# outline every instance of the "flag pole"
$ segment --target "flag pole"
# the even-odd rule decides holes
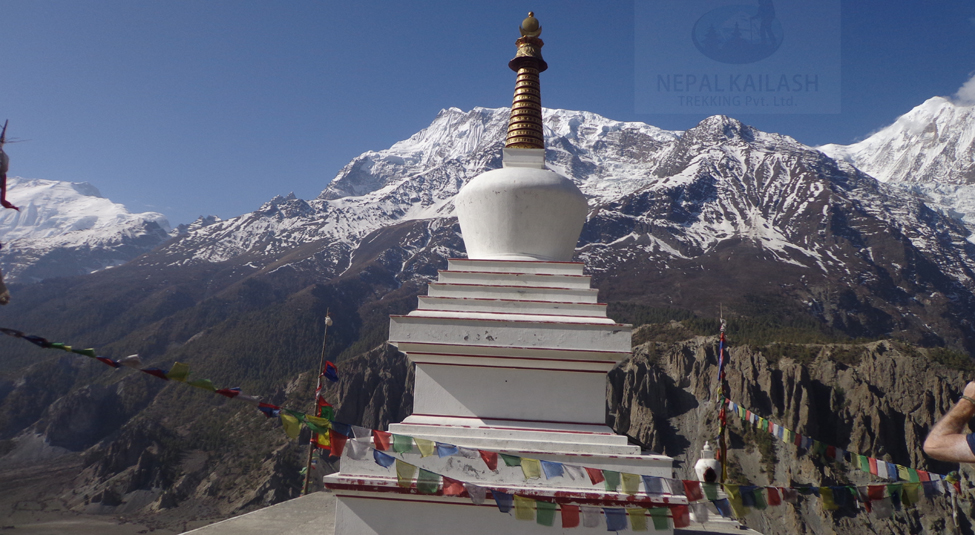
[[[322,386],[323,370],[325,362],[327,335],[328,328],[332,323],[330,316],[330,309],[327,307],[321,353],[316,386],[314,397],[314,414],[321,417],[321,409],[319,405],[318,400]],[[311,476],[313,457],[314,452],[317,447],[317,432],[311,432],[304,481],[302,488],[301,495],[307,494]]]
[[[719,409],[719,453],[721,468],[720,481],[722,485],[726,482],[727,476],[727,441],[726,437],[727,433],[727,392],[725,376],[725,367],[726,363],[725,350],[725,322],[723,318],[723,307],[720,312],[720,330],[718,364],[718,385],[719,393],[718,397]]]

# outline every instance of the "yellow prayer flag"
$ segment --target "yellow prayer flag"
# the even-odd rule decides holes
[[[725,484],[724,487],[725,491],[728,496],[728,499],[736,518],[743,518],[746,516],[747,512],[744,505],[738,485]]]
[[[396,463],[397,484],[403,488],[409,488],[412,484],[413,479],[417,469],[414,465],[402,461],[396,458],[395,465]]]
[[[189,372],[189,366],[183,363],[175,362],[170,370],[166,374],[167,379],[175,381],[184,382],[188,378]]]
[[[823,503],[823,508],[826,510],[834,510],[838,509],[838,505],[835,502],[833,495],[832,489],[829,487],[820,487],[820,495],[822,499]]]
[[[638,493],[640,483],[642,479],[640,475],[627,473],[621,473],[622,483],[622,490],[625,494],[634,495]]]
[[[213,392],[216,392],[216,388],[209,379],[196,379],[198,380],[187,381],[186,384],[194,387],[199,388]]]
[[[288,437],[292,439],[296,439],[300,432],[301,425],[297,418],[283,411],[280,414],[280,420]]]
[[[317,444],[321,447],[329,449],[331,448],[330,437],[328,433],[317,433]]]
[[[521,467],[526,479],[537,479],[541,478],[542,472],[540,461],[536,459],[525,458],[521,458]]]
[[[414,442],[417,448],[420,452],[422,457],[427,457],[435,454],[436,450],[436,443],[433,441],[414,437]]]
[[[331,423],[328,419],[314,416],[310,415],[306,415],[306,421],[316,426],[326,429],[331,429]]]
[[[910,471],[909,473],[908,467],[900,465],[896,465],[897,469],[897,475],[900,480],[907,481],[911,481],[910,475]]]
[[[519,520],[533,521],[535,518],[535,500],[517,495],[514,495],[515,518]]]
[[[626,510],[631,526],[632,531],[648,531],[648,527],[646,515],[647,510],[644,508],[627,508]]]

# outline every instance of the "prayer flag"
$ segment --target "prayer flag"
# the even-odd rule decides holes
[[[329,431],[329,436],[331,451],[331,455],[337,457],[341,457],[348,439],[346,435],[336,432],[334,428]]]
[[[427,494],[435,494],[439,488],[441,476],[433,472],[431,472],[421,468],[419,471],[419,475],[417,479],[417,489],[420,493]]]
[[[894,463],[886,462],[888,478],[896,480],[898,479],[898,471],[897,467]]]
[[[445,444],[437,442],[436,445],[436,450],[438,457],[442,458],[451,456],[457,454],[459,450],[457,447],[449,444]]]
[[[374,441],[373,441],[375,449],[382,451],[386,451],[390,449],[391,433],[377,430],[373,430],[372,433]]]
[[[912,483],[919,483],[921,480],[918,471],[910,467],[907,468],[908,477],[908,481]]]
[[[819,491],[822,499],[823,504],[823,508],[827,510],[834,510],[838,509],[838,505],[835,502],[833,498],[833,490],[829,487],[820,487]]]
[[[670,488],[670,494],[678,495],[683,496],[685,493],[684,485],[682,480],[676,479],[665,478],[666,482]]]
[[[604,488],[608,492],[618,492],[619,490],[621,480],[620,476],[620,472],[616,471],[606,470],[602,471],[605,482]]]
[[[121,365],[133,368],[142,368],[142,363],[141,359],[138,354],[134,354],[123,358],[118,361]]]
[[[646,531],[648,530],[646,514],[647,509],[643,508],[627,508],[626,513],[629,519],[632,531]]]
[[[186,384],[190,385],[190,386],[206,390],[213,392],[217,392],[217,388],[212,384],[211,380],[207,379],[196,379],[198,380],[186,381]]]
[[[718,484],[712,483],[704,483],[700,486],[702,486],[704,491],[705,496],[709,501],[718,500]]]
[[[410,453],[413,449],[413,441],[412,437],[403,435],[392,434],[393,443],[392,446],[393,451],[399,453]]]
[[[893,506],[895,510],[900,510],[901,506],[902,492],[903,488],[902,484],[889,484],[888,487],[888,495],[891,500]]]
[[[530,498],[517,495],[514,495],[513,500],[514,500],[515,518],[519,520],[530,521],[535,521],[535,500]]]
[[[417,438],[413,438],[417,448],[420,452],[422,457],[426,457],[434,455],[436,451],[436,444],[434,441],[423,439]]]
[[[777,487],[768,487],[767,490],[768,496],[768,500],[767,502],[769,506],[781,506],[781,499]]]
[[[542,470],[540,461],[536,459],[522,458],[521,461],[521,467],[526,480],[535,479],[540,479],[542,476]]]
[[[359,439],[354,439],[349,443],[350,451],[349,457],[354,460],[364,460],[370,449],[368,443]]]
[[[303,422],[313,431],[320,433],[327,433],[331,427],[331,423],[329,419],[308,415],[300,414],[294,414],[305,421]]]
[[[602,470],[594,468],[585,467],[585,469],[588,474],[592,484],[595,485],[601,482],[605,481],[604,475]]]
[[[115,368],[119,368],[122,366],[119,362],[107,357],[100,357],[96,356],[95,359],[107,365],[111,366]]]
[[[332,421],[331,420],[330,428],[335,431],[347,437],[352,437],[353,435],[352,427],[348,424]]]
[[[754,491],[755,487],[750,485],[748,486],[740,486],[739,490],[743,506],[751,508],[756,506],[755,495]]]
[[[908,469],[908,467],[900,465],[896,465],[898,479],[905,481],[910,481],[910,475]]]
[[[692,502],[700,500],[704,498],[699,481],[691,480],[683,480],[684,493],[688,500]]]
[[[24,335],[20,337],[40,347],[45,348],[50,348],[52,345],[52,343],[45,339],[45,338],[33,335]]]
[[[590,527],[588,528],[598,527],[600,524],[599,520],[600,516],[600,508],[589,506],[581,506],[582,518],[582,523],[584,527]]]
[[[733,516],[733,514],[729,499],[727,498],[712,501],[720,516],[725,518],[729,518]]]
[[[832,460],[836,460],[837,456],[836,446],[828,445],[826,447],[826,455],[827,459]]]
[[[498,453],[504,462],[506,466],[511,467],[517,467],[521,465],[521,458],[517,456],[510,455],[502,453]]]
[[[463,483],[457,480],[452,479],[445,476],[443,478],[443,496],[459,496],[463,493],[465,489]]]
[[[561,507],[561,520],[562,528],[571,528],[578,527],[580,522],[580,513],[579,506],[574,505],[562,504]]]
[[[373,436],[373,430],[363,427],[352,425],[352,430],[353,434],[356,439],[368,438]]]
[[[889,478],[887,468],[887,463],[879,460],[875,460],[877,468],[877,476],[885,479]]]
[[[464,483],[463,485],[468,494],[471,499],[472,503],[476,505],[481,505],[485,501],[486,497],[486,489],[482,487],[469,483]]]
[[[929,472],[921,470],[917,470],[917,474],[920,482],[926,482],[931,481],[930,475]]]
[[[695,503],[689,504],[689,508],[691,513],[696,521],[702,523],[708,522],[709,518],[709,512],[704,502]]]
[[[924,496],[929,499],[934,498],[938,493],[936,488],[937,482],[929,481],[923,481],[921,484],[924,492]]]
[[[883,519],[891,518],[893,514],[893,507],[891,498],[885,498],[880,500],[872,502],[872,514],[878,518]]]
[[[241,389],[238,387],[233,388],[227,388],[216,390],[217,395],[218,394],[232,399],[236,397],[241,393]]]
[[[570,479],[575,480],[579,480],[583,479],[587,475],[585,471],[581,466],[568,464],[563,464],[563,468],[564,472]]]
[[[690,526],[690,521],[689,510],[687,505],[669,505],[675,528],[684,528]]]
[[[290,414],[281,411],[279,414],[282,425],[288,437],[292,439],[296,439],[300,432],[301,425],[298,419]]]
[[[550,479],[563,476],[564,472],[564,467],[562,463],[549,461],[541,460],[541,466],[544,473],[547,479]]]
[[[665,486],[663,478],[656,476],[649,476],[645,475],[641,477],[644,479],[645,492],[648,494],[665,494],[669,493],[669,488]]]
[[[554,521],[557,509],[557,505],[553,502],[537,501],[535,503],[537,519],[536,521],[539,525],[548,526],[554,526]]]
[[[762,487],[758,487],[752,490],[754,498],[754,507],[758,510],[765,510],[768,506],[765,497],[765,489]]]
[[[278,416],[280,412],[280,407],[271,404],[265,403],[258,403],[258,409],[268,418]]]
[[[876,458],[871,457],[867,457],[868,464],[867,471],[874,475],[879,475],[879,465]]]
[[[256,396],[253,396],[242,393],[239,393],[234,399],[241,401],[247,402],[256,405],[260,402],[260,398]]]
[[[145,369],[141,369],[140,371],[159,378],[164,380],[168,380],[167,372],[158,368],[149,368]]]
[[[413,465],[395,458],[397,481],[398,486],[405,488],[410,488],[414,477],[415,476],[417,467]]]
[[[331,443],[329,433],[316,433],[315,439],[316,447],[331,450]]]
[[[489,470],[493,471],[497,471],[498,453],[480,450],[478,450],[482,459],[483,459],[487,466]]]
[[[640,475],[625,473],[621,473],[622,490],[624,494],[633,495],[638,494],[641,479]]]
[[[921,482],[912,482],[910,483],[905,483],[903,486],[902,496],[904,505],[907,507],[912,507],[920,501]]]
[[[607,531],[621,531],[626,529],[627,525],[627,515],[625,509],[621,508],[610,508],[608,507],[603,509],[606,519]]]
[[[333,382],[339,382],[336,365],[329,361],[326,361],[324,371],[323,369],[322,376]]]
[[[167,379],[176,381],[183,382],[188,378],[189,372],[189,366],[183,363],[175,362],[170,370],[166,374]]]
[[[649,511],[655,530],[666,530],[670,529],[668,518],[669,518],[669,512],[667,508],[651,508]]]
[[[504,513],[508,513],[511,511],[513,504],[513,495],[496,490],[492,490],[492,495],[500,512]]]
[[[795,489],[789,488],[781,488],[782,498],[784,502],[795,504],[798,500],[798,493]]]
[[[395,457],[387,454],[380,450],[374,449],[373,452],[374,459],[376,463],[385,468],[387,468],[391,465],[396,461]]]
[[[852,496],[848,487],[844,486],[831,486],[833,500],[838,508],[849,507]]]
[[[729,505],[730,504],[735,516],[742,519],[746,514],[745,506],[743,502],[742,494],[739,490],[739,485],[724,484],[725,491],[728,496]]]

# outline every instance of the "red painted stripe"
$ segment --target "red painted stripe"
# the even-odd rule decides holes
[[[485,429],[515,431],[522,431],[569,434],[591,435],[606,436],[615,436],[615,433],[576,431],[551,429],[530,428],[518,427],[490,426],[464,426],[449,424],[445,424],[423,423],[418,422],[414,423],[403,423],[400,425],[409,425],[454,428],[471,429]],[[447,418],[458,418],[455,415]],[[578,424],[581,425],[595,425],[593,424]]]
[[[487,314],[510,315],[535,316],[546,316],[570,318],[605,319],[609,319],[605,316],[587,316],[579,315],[557,314],[542,313],[522,312],[503,312],[489,311],[467,310],[454,310],[432,309],[418,309],[415,311],[432,312],[475,314]],[[415,316],[419,318],[424,316]],[[473,319],[481,319],[479,318],[470,318]]]
[[[583,303],[571,301],[558,302],[554,301],[528,300],[508,299],[482,298],[468,297],[431,296],[427,295],[425,296],[417,296],[421,298],[432,299],[457,300],[484,301],[519,302],[526,303],[544,303],[549,304],[554,303],[578,305],[589,306],[607,306],[607,303]]]
[[[618,505],[662,505],[687,503],[679,499],[675,500],[666,497],[652,498],[645,496],[629,496],[625,499],[601,498],[599,493],[593,492],[581,492],[563,491],[545,492],[544,488],[534,489],[510,489],[499,487],[501,491],[528,497],[551,499],[557,502],[561,502],[609,506]],[[396,486],[371,485],[364,483],[360,484],[334,483],[325,483],[325,487],[331,490],[385,493],[405,495],[419,495],[415,488],[406,489]],[[420,503],[439,505],[475,505],[471,503],[457,502],[452,501],[426,500],[405,497],[401,498],[369,496],[336,493],[337,497]],[[442,489],[435,493],[427,496],[443,499]],[[469,498],[469,494],[465,491],[458,498]],[[496,505],[482,504],[481,506],[496,508]],[[489,494],[488,497],[493,500],[493,496]]]
[[[483,322],[521,323],[562,325],[583,326],[610,327],[632,327],[632,324],[604,323],[578,323],[574,322],[570,323],[564,322],[527,320],[511,319],[465,318],[445,317],[435,316],[420,316],[398,315],[391,314],[390,318],[408,318],[428,320],[432,319],[443,320]]]
[[[623,351],[619,351],[575,349],[568,349],[556,348],[550,349],[533,347],[519,346],[478,345],[475,347],[486,348],[519,349],[520,350],[539,351],[578,352],[616,354],[621,354],[628,355],[632,352]],[[433,346],[458,347],[466,347],[462,345],[433,342],[422,342],[402,341],[399,343],[408,344],[426,345]]]
[[[515,272],[494,272],[455,270],[438,270],[438,273],[459,273],[485,275],[504,275],[527,276],[554,277],[565,277],[588,278],[592,279],[590,275],[561,274],[559,273],[552,274],[548,273],[537,273]]]
[[[440,282],[430,282],[427,286],[447,286],[470,287],[493,288],[512,288],[534,290],[552,290],[577,291],[591,293],[598,292],[598,290],[591,288],[577,288],[555,287],[547,286],[541,287],[522,285],[499,285],[477,284],[454,283]]]
[[[448,363],[425,361],[427,362],[419,362],[427,365],[442,366],[465,367],[502,369],[521,370],[548,371],[575,373],[605,374],[609,371],[591,370],[565,369],[559,368],[550,368],[510,366],[506,366],[482,364],[470,364]]]
[[[455,262],[477,262],[500,263],[514,263],[537,264],[555,264],[578,265],[584,265],[584,262],[560,261],[526,260],[517,260],[513,259],[509,260],[493,259],[481,259],[459,258],[449,258],[448,261]]]
[[[413,355],[442,356],[468,358],[490,358],[516,360],[528,360],[552,362],[564,362],[583,363],[604,364],[616,361],[614,360],[595,360],[573,359],[560,359],[540,357],[528,357],[506,356],[484,355],[460,354],[438,353],[434,353],[407,351],[408,354]]]

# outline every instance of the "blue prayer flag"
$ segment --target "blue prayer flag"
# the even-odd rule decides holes
[[[332,421],[331,424],[331,429],[337,433],[339,433],[348,437],[353,437],[353,433],[351,425]]]
[[[670,493],[669,486],[665,486],[663,478],[655,476],[642,475],[644,483],[646,494],[666,494]]]
[[[376,463],[383,467],[387,468],[395,462],[396,458],[379,450],[374,450],[374,459]]]
[[[729,500],[726,498],[718,500],[713,500],[712,502],[720,515],[725,518],[729,518],[733,517],[733,515]]]
[[[549,461],[541,460],[542,469],[547,479],[563,476],[564,472],[564,468],[562,463]]]
[[[436,447],[437,455],[442,458],[454,455],[458,453],[459,451],[458,447],[453,445],[437,442]]]
[[[322,375],[328,379],[333,382],[339,382],[336,365],[329,361],[326,361],[324,371],[323,369]]]
[[[604,508],[603,510],[605,514],[607,526],[607,531],[624,531],[627,527],[627,516],[625,508]]]
[[[513,495],[496,490],[492,490],[492,494],[500,512],[507,513],[511,511],[513,504]]]

